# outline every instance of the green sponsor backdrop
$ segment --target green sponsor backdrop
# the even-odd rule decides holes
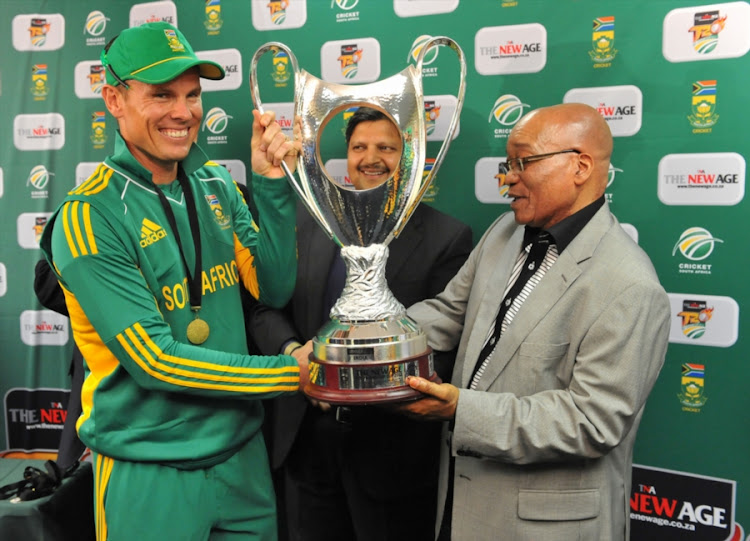
[[[284,4],[271,0],[185,0],[144,4],[122,1],[75,1],[1,0],[0,43],[0,265],[0,396],[15,388],[66,388],[66,370],[72,344],[27,346],[21,313],[41,309],[32,288],[34,266],[42,252],[21,246],[30,226],[21,217],[51,212],[75,183],[79,163],[99,161],[112,150],[116,123],[108,113],[100,119],[95,114],[106,110],[100,99],[80,98],[76,90],[97,80],[88,70],[80,77],[80,62],[97,61],[101,46],[129,24],[133,12],[143,20],[166,9],[175,11],[178,25],[198,52],[233,48],[242,56],[232,77],[242,77],[238,89],[204,92],[204,112],[219,108],[198,138],[213,159],[241,161],[249,171],[249,145],[252,108],[249,87],[250,59],[261,43],[283,41],[295,54],[302,68],[321,77],[321,46],[330,41],[360,42],[372,37],[380,44],[380,80],[406,67],[416,38],[425,35],[449,35],[463,47],[468,68],[466,97],[459,130],[428,197],[435,206],[471,224],[476,239],[508,205],[478,201],[475,183],[497,183],[494,177],[478,179],[474,169],[482,159],[504,157],[505,129],[493,116],[500,96],[510,96],[522,103],[521,111],[561,102],[573,88],[637,87],[642,96],[640,128],[632,135],[615,137],[614,180],[606,191],[615,215],[638,231],[638,243],[648,252],[667,291],[689,301],[719,295],[744,306],[750,294],[742,269],[750,267],[750,253],[744,240],[748,209],[740,187],[738,202],[728,205],[667,205],[658,198],[659,162],[668,154],[734,153],[747,157],[750,143],[744,133],[750,119],[746,98],[750,65],[744,50],[732,57],[713,57],[710,50],[686,61],[671,62],[663,55],[664,38],[693,41],[686,27],[669,32],[665,17],[676,8],[694,8],[689,15],[716,10],[723,17],[727,4],[711,9],[705,2],[662,0],[643,2],[610,1],[472,0],[411,1],[410,6],[446,6],[447,13],[400,17],[392,0],[307,0],[303,26],[286,29],[300,0],[292,0],[272,30],[258,30],[253,23],[253,10],[267,14]],[[723,346],[702,346],[700,338],[670,345],[667,360],[649,402],[635,450],[636,463],[737,481],[735,522],[750,524],[750,465],[748,461],[750,393],[743,391],[750,378],[748,341],[740,330],[741,315],[725,319],[727,304],[717,303],[711,320],[698,322],[725,336]],[[528,39],[498,39],[496,46],[531,45],[530,55],[517,61],[543,64],[522,73],[486,75],[476,64],[492,60],[474,45],[481,28],[532,24]],[[56,150],[18,150],[18,116],[50,113],[64,116],[64,145]],[[257,71],[264,103],[293,101],[289,69],[266,54]],[[456,95],[458,63],[453,52],[442,47],[424,79],[425,95]],[[680,272],[680,264],[692,262],[674,248],[682,233],[693,226],[703,228],[697,239],[714,250],[697,264],[706,265],[700,273]],[[52,51],[30,45],[34,14],[52,25],[40,33],[63,30],[64,44]],[[704,112],[693,107],[693,92],[697,83],[710,87],[703,119],[714,125],[697,132],[688,117]],[[682,372],[684,364],[703,365],[703,377],[693,380],[693,407],[686,407]],[[749,7],[737,1],[717,39],[722,42],[736,24],[750,25],[739,16]],[[49,172],[47,184],[31,171],[41,165]],[[428,154],[436,156],[441,142],[428,142]],[[14,44],[23,37],[29,50],[19,50]],[[535,51],[540,29],[546,42]],[[741,157],[740,185],[744,186],[744,161]],[[601,99],[604,115],[612,103]],[[714,164],[709,172],[724,172]],[[0,429],[6,434],[5,414]]]

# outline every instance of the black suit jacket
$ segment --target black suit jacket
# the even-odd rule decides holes
[[[466,260],[472,248],[472,233],[470,228],[457,220],[422,203],[417,208],[399,237],[389,243],[389,255],[386,265],[386,280],[395,297],[406,307],[426,298],[431,298],[440,293]],[[293,339],[303,343],[312,338],[325,323],[323,302],[326,281],[337,248],[300,203],[297,210],[298,273],[294,295],[289,305],[284,310],[276,310],[257,304],[250,311],[247,323],[249,333],[263,355],[277,355],[286,342]],[[293,444],[309,402],[300,394],[273,400],[268,416],[266,430],[272,468],[277,469],[283,464]],[[455,352],[436,354],[436,370],[445,381],[450,377]],[[412,441],[401,441],[405,448],[419,441],[419,428],[414,428]],[[390,449],[398,448],[400,442],[390,440]]]

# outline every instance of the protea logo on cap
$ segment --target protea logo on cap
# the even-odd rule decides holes
[[[164,29],[164,32],[170,47],[173,52],[185,52],[185,48],[177,36],[175,31],[171,29]]]
[[[101,11],[93,11],[88,14],[85,24],[85,31],[92,36],[100,36],[105,31],[107,18]]]
[[[673,249],[672,254],[674,256],[678,250],[685,257],[693,261],[698,261],[703,260],[710,256],[713,251],[716,242],[723,243],[723,240],[713,237],[709,231],[700,227],[691,227],[683,232]]]

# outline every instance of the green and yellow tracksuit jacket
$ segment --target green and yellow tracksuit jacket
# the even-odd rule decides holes
[[[50,219],[42,237],[42,248],[65,292],[74,337],[86,361],[86,377],[82,391],[83,412],[77,423],[80,439],[94,451],[116,459],[157,462],[187,469],[206,467],[222,462],[247,442],[260,428],[264,411],[259,400],[298,390],[300,369],[292,356],[248,356],[239,287],[245,287],[264,304],[282,307],[292,294],[296,273],[294,197],[285,179],[267,179],[253,175],[252,189],[260,217],[256,226],[242,196],[225,168],[209,160],[196,144],[182,164],[195,197],[202,244],[202,308],[199,316],[210,325],[210,337],[200,346],[189,344],[185,330],[194,317],[189,301],[188,284],[178,245],[155,190],[162,189],[173,211],[191,274],[196,256],[183,193],[178,181],[159,188],[151,182],[151,174],[137,162],[118,133],[114,154],[106,159],[89,179],[71,192]]]

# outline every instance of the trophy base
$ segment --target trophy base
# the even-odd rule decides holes
[[[409,386],[405,381],[408,376],[420,376],[435,383],[441,383],[441,379],[432,368],[432,350],[428,349],[423,355],[396,361],[335,362],[319,360],[310,354],[310,382],[305,387],[303,391],[308,397],[334,405],[369,405],[402,402],[416,399],[424,395]]]
[[[313,349],[309,361],[310,382],[302,391],[311,398],[336,405],[365,405],[413,400],[423,395],[406,383],[407,376],[418,376],[437,383],[442,382],[434,370],[433,353],[427,344],[426,337],[412,320],[405,315],[375,321],[343,321],[333,318],[313,340]]]

